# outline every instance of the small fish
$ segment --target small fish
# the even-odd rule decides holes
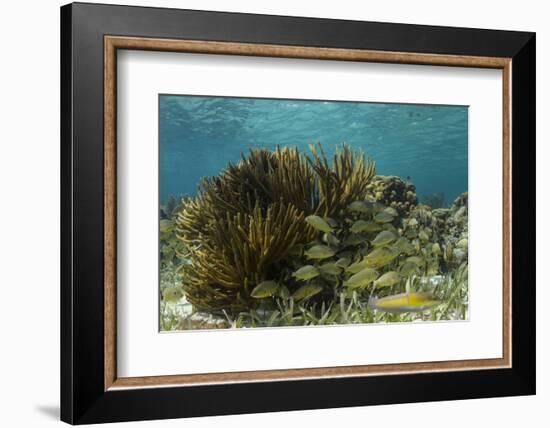
[[[370,208],[369,204],[367,202],[363,201],[355,201],[351,203],[347,207],[349,211],[361,213],[368,213]]]
[[[355,246],[363,244],[367,241],[367,237],[360,235],[350,235],[344,240],[343,245],[347,247],[351,246]]]
[[[368,308],[388,312],[396,312],[400,313],[409,312],[421,312],[432,308],[441,304],[443,302],[435,298],[431,293],[415,292],[408,293],[403,293],[381,298],[371,297],[368,302]]]
[[[163,290],[162,294],[165,301],[175,303],[179,301],[183,296],[183,294],[182,290],[178,287],[170,287]]]
[[[365,226],[365,232],[371,233],[378,232],[382,230],[383,230],[383,226],[381,224],[374,222],[369,222],[367,226]]]
[[[385,212],[391,215],[391,216],[396,217],[398,214],[397,210],[395,208],[391,207],[387,207],[382,211]]]
[[[352,260],[354,255],[354,251],[348,250],[344,251],[342,251],[338,253],[338,257],[341,258],[347,258],[351,260]]]
[[[326,264],[320,265],[318,269],[319,269],[321,273],[327,274],[330,275],[338,275],[342,272],[342,268],[337,265],[337,262],[327,262]]]
[[[368,247],[368,243],[366,242],[365,241],[365,245],[358,249],[358,254],[363,257],[364,257],[373,249]]]
[[[415,248],[414,247],[407,238],[403,237],[401,237],[394,243],[393,247],[401,253],[403,253],[407,255],[411,255],[415,252]]]
[[[278,291],[278,296],[284,300],[288,299],[290,297],[290,293],[288,289],[285,285],[280,285]]]
[[[164,219],[162,220],[160,220],[160,230],[161,232],[165,232],[167,231],[174,226],[174,222],[170,220]]]
[[[344,283],[345,286],[352,289],[364,287],[375,281],[378,276],[378,272],[371,268],[366,268],[353,275],[346,281]]]
[[[310,215],[305,218],[306,223],[307,223],[312,227],[317,230],[327,233],[332,232],[332,227],[322,218],[316,215]]]
[[[264,298],[269,297],[273,295],[277,292],[279,285],[276,281],[271,280],[267,280],[260,283],[252,290],[251,295],[254,298]]]
[[[375,215],[374,220],[379,223],[388,223],[393,221],[394,220],[394,216],[385,211],[382,211]]]
[[[388,264],[392,261],[398,256],[398,252],[394,250],[387,247],[380,247],[375,249],[365,257],[365,261],[367,261],[368,266],[376,268],[376,267],[380,267],[384,266]]]
[[[427,233],[423,230],[421,230],[418,234],[419,239],[423,242],[427,242],[429,241],[429,237]]]
[[[456,246],[461,249],[467,249],[468,247],[468,239],[466,238],[462,238],[464,239],[459,240]]]
[[[345,268],[349,265],[351,261],[349,257],[340,257],[335,263],[335,265],[341,268]]]
[[[335,220],[329,217],[324,217],[324,220],[329,224],[331,228],[334,228],[338,226],[338,222]]]
[[[292,296],[295,301],[303,300],[311,297],[317,294],[322,291],[323,287],[318,284],[306,284],[301,287],[294,292]]]
[[[371,243],[373,246],[377,247],[389,244],[395,240],[396,239],[396,235],[392,232],[388,230],[384,230],[379,233],[374,239]]]
[[[369,226],[369,222],[368,222],[364,220],[360,219],[356,221],[355,221],[351,227],[350,230],[352,233],[357,234],[366,231]]]
[[[333,287],[338,285],[340,281],[339,275],[333,275],[322,273],[322,277],[324,281],[332,285]]]
[[[424,266],[425,262],[425,261],[422,257],[418,256],[413,256],[409,257],[405,260],[413,263],[417,266],[420,267]]]
[[[310,259],[323,259],[331,257],[335,254],[335,251],[331,248],[325,245],[315,245],[303,253]]]
[[[375,287],[388,287],[396,284],[401,280],[401,276],[396,272],[395,271],[391,271],[385,273],[381,276],[374,282]]]
[[[302,280],[303,281],[311,279],[317,277],[320,273],[318,269],[314,266],[310,265],[305,265],[293,273],[292,272],[292,276],[298,280]]]
[[[383,224],[382,225],[382,229],[385,230],[392,232],[397,235],[398,235],[398,232],[394,225],[390,223],[385,223]]]
[[[355,262],[348,266],[347,267],[345,271],[350,273],[355,274],[368,267],[369,267],[369,263],[364,259],[360,259],[362,260]]]
[[[431,251],[434,256],[438,256],[441,255],[442,251],[440,246],[438,243],[434,243],[431,248]]]
[[[289,255],[297,257],[301,257],[303,253],[303,245],[299,244],[291,248],[290,249],[288,253]]]
[[[179,243],[180,241],[176,235],[173,235],[168,239],[168,243],[175,246],[175,245]]]
[[[332,233],[325,233],[323,236],[323,241],[332,246],[336,247],[340,245],[340,240]]]
[[[408,277],[412,275],[413,273],[417,273],[419,269],[418,265],[410,261],[406,261],[400,266],[399,271],[399,273],[404,277]]]

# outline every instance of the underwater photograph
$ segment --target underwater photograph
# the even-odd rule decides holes
[[[455,321],[468,320],[468,106],[458,106],[288,99],[274,99],[160,94],[159,107],[159,331],[179,331],[205,329],[299,327],[373,323]]]

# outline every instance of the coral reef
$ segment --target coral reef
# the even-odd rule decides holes
[[[369,322],[464,317],[467,311],[467,264],[468,230],[467,194],[460,195],[449,208],[434,208],[417,202],[414,185],[395,176],[375,176],[375,163],[342,144],[330,162],[319,145],[310,147],[311,155],[302,154],[296,149],[278,148],[274,151],[253,149],[236,164],[230,164],[218,176],[203,179],[196,197],[172,201],[163,208],[165,217],[161,221],[161,250],[165,268],[172,273],[164,283],[161,275],[162,308],[161,323],[169,328],[220,328],[246,326],[301,325],[352,322]],[[439,295],[442,303],[426,314],[376,314],[368,304],[371,296],[382,298],[410,291]]]
[[[408,181],[403,181],[400,177],[394,176],[384,176],[376,175],[371,181],[367,187],[369,196],[373,198],[378,202],[396,209],[400,215],[404,215],[408,214],[410,210],[416,206],[418,202],[414,185]]]
[[[318,214],[325,216],[331,216],[340,214],[352,201],[363,199],[367,196],[366,190],[375,173],[375,163],[364,158],[363,153],[355,154],[346,144],[342,145],[342,151],[337,147],[331,166],[329,164],[320,144],[316,147],[311,144],[310,149],[313,155],[313,160],[308,160],[316,176],[315,180],[319,195],[319,202],[314,211]]]
[[[201,310],[234,312],[256,306],[257,302],[251,295],[253,288],[261,282],[283,271],[286,262],[282,260],[294,247],[308,243],[315,237],[315,230],[305,222],[305,217],[312,214],[335,215],[343,212],[351,201],[366,197],[366,186],[374,175],[374,163],[345,145],[336,151],[331,166],[320,146],[311,146],[312,157],[300,154],[297,149],[279,148],[272,152],[260,149],[253,149],[236,164],[231,164],[216,177],[203,179],[197,197],[184,200],[176,222],[177,236],[187,248],[189,263],[181,266],[184,289],[190,302]]]
[[[467,259],[468,251],[468,193],[466,192],[457,197],[453,203],[449,208],[438,208],[432,210],[429,206],[420,204],[411,211],[410,218],[415,220],[418,224],[428,229],[434,236],[441,248],[443,261],[443,270],[448,271],[454,269]]]
[[[161,268],[171,264],[179,264],[184,256],[185,248],[181,241],[176,234],[176,228],[175,221],[178,214],[182,207],[182,198],[178,198],[172,195],[168,199],[165,204],[160,206],[159,216],[160,220],[159,229],[160,253],[160,260]]]
[[[232,216],[228,211],[224,217],[210,224],[199,246],[190,246],[189,257],[191,264],[182,264],[183,284],[188,300],[197,308],[203,310],[224,310],[234,312],[245,310],[255,306],[257,302],[251,295],[252,289],[261,282],[278,276],[278,263],[298,243],[307,240],[310,234],[309,228],[305,226],[304,215],[293,206],[278,202],[270,205],[264,213],[258,204],[251,213],[238,213]],[[185,228],[181,228],[182,236],[185,232]]]

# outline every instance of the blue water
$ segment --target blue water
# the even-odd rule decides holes
[[[467,189],[468,123],[468,109],[463,106],[446,106],[267,99],[160,95],[160,197],[162,203],[171,195],[195,195],[200,177],[216,175],[230,162],[238,161],[242,152],[254,147],[274,149],[276,145],[297,147],[302,151],[308,152],[308,142],[320,142],[328,155],[333,155],[335,145],[345,142],[356,148],[362,148],[376,163],[377,174],[407,177],[415,184],[418,196],[443,191],[447,204]]]

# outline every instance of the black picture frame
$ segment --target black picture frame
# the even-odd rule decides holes
[[[61,420],[73,424],[78,424],[354,406],[535,394],[535,33],[260,15],[77,3],[61,7]],[[104,245],[104,162],[103,139],[104,39],[105,35],[359,49],[436,54],[506,57],[512,60],[512,267],[512,368],[461,371],[335,378],[104,391]]]

